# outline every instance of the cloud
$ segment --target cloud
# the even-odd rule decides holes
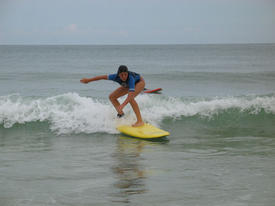
[[[71,24],[65,27],[66,32],[67,31],[72,32],[77,32],[78,30],[78,28],[76,24]]]
[[[116,33],[121,37],[129,37],[129,32],[126,30],[120,30]]]

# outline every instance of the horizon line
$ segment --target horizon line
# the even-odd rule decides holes
[[[158,46],[179,45],[260,45],[275,44],[275,42],[257,42],[249,43],[242,42],[238,43],[135,43],[123,44],[125,43],[119,44],[115,43],[105,44],[81,44],[68,43],[61,44],[55,43],[43,44],[34,43],[28,44],[22,43],[16,44],[10,43],[12,44],[1,44],[0,42],[0,46],[155,46],[160,45]]]

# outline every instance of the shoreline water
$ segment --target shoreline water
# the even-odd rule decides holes
[[[189,45],[185,45],[91,46],[0,46],[0,206],[84,205],[133,206],[142,205],[188,205],[212,206],[219,205],[259,205],[272,206],[275,201],[274,163],[275,151],[275,93],[275,45],[226,45]],[[147,94],[140,95],[137,99],[145,120],[170,132],[169,141],[163,142],[151,142],[122,136],[115,130],[115,126],[119,121],[130,122],[135,120],[130,106],[125,107],[125,119],[116,120],[116,113],[108,99],[108,94],[119,86],[109,81],[104,81],[86,85],[80,84],[79,80],[83,77],[115,72],[119,64],[125,64],[145,77],[146,87],[152,89],[162,87],[162,95]]]

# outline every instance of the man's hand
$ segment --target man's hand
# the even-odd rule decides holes
[[[85,84],[89,83],[89,80],[85,78],[84,78],[79,81]]]

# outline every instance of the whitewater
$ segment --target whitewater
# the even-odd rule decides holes
[[[10,128],[17,124],[25,124],[33,122],[47,122],[50,126],[50,130],[58,134],[83,133],[92,133],[103,132],[113,134],[117,133],[116,126],[120,124],[130,124],[134,122],[134,116],[131,107],[127,106],[125,109],[126,116],[121,119],[116,118],[116,113],[110,102],[105,98],[83,97],[76,93],[68,93],[45,98],[29,97],[24,97],[18,94],[14,94],[0,97],[0,124],[5,128]],[[261,96],[250,96],[217,98],[200,99],[196,98],[185,98],[169,97],[161,95],[154,95],[142,94],[137,99],[145,121],[155,125],[160,126],[165,119],[172,119],[175,121],[185,118],[194,116],[198,118],[206,119],[210,121],[220,115],[222,115],[226,112],[230,112],[237,111],[239,116],[250,114],[257,118],[258,113],[263,113],[267,115],[275,115],[275,95]]]
[[[126,206],[151,205],[165,206],[169,205],[202,206],[273,206],[275,201],[275,65],[275,44],[237,44],[235,45],[71,45],[34,46],[26,45],[0,45],[0,206],[50,206],[79,205]],[[134,112],[129,104],[124,108],[125,116],[117,119],[117,113],[107,96],[120,85],[110,81],[100,81],[83,84],[79,83],[82,78],[115,73],[120,64],[128,65],[129,70],[142,74],[148,89],[162,88],[161,94],[141,94],[136,97],[144,121],[171,133],[163,140],[153,142],[132,138],[119,133],[115,128],[121,124],[132,124],[136,121]],[[125,97],[118,100],[124,101]]]

